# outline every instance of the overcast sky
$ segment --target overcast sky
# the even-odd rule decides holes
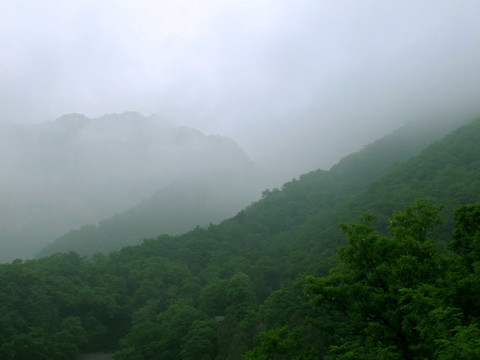
[[[229,136],[236,140],[255,161],[274,161],[286,167],[285,176],[296,175],[319,167],[328,169],[338,158],[391,131],[407,121],[440,116],[471,116],[480,113],[480,0],[422,1],[297,0],[293,1],[201,0],[190,1],[176,0],[143,1],[111,0],[1,0],[0,5],[0,122],[39,122],[56,119],[63,114],[75,112],[91,117],[127,111],[139,111],[146,115],[155,113],[174,123],[194,127],[204,132]]]

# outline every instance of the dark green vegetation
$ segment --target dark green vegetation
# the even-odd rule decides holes
[[[348,244],[339,248],[340,262],[328,276],[320,277],[308,276],[304,289],[316,311],[309,320],[314,326],[316,333],[312,342],[305,341],[305,326],[292,328],[276,327],[260,335],[260,344],[246,354],[245,359],[317,359],[325,357],[330,360],[363,359],[478,359],[480,355],[480,305],[477,300],[480,293],[480,205],[463,205],[455,212],[456,226],[449,247],[454,253],[442,253],[428,235],[435,225],[441,222],[439,214],[441,206],[436,206],[425,200],[419,200],[415,204],[395,213],[390,222],[388,236],[380,235],[372,225],[373,215],[366,213],[358,224],[342,225]],[[330,345],[326,352],[325,345]]]
[[[480,295],[480,205],[466,205],[480,202],[480,121],[474,121],[424,149],[427,143],[408,141],[408,136],[387,137],[344,159],[329,171],[312,172],[277,189],[265,191],[262,199],[220,224],[194,230],[179,236],[163,235],[106,255],[98,254],[88,260],[75,253],[57,254],[37,260],[0,265],[0,359],[71,359],[79,352],[116,351],[116,359],[370,359],[477,359],[480,355],[479,305],[477,300]],[[410,133],[421,140],[427,137],[419,131]],[[370,215],[360,215],[368,210],[378,217]]]

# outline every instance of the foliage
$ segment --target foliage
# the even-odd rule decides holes
[[[418,358],[445,359],[478,357],[480,273],[479,253],[480,205],[462,205],[468,201],[477,202],[479,170],[474,134],[480,135],[477,122],[466,129],[461,129],[403,164],[393,166],[392,161],[406,160],[413,150],[403,149],[406,140],[376,143],[345,159],[329,171],[314,171],[286,184],[282,188],[265,191],[262,199],[221,224],[197,228],[178,236],[162,235],[108,254],[96,254],[88,258],[72,253],[56,254],[41,259],[0,264],[0,359],[70,359],[83,352],[116,351],[116,359],[145,359],[160,358],[183,359],[319,359],[391,359]],[[420,198],[424,195],[438,195],[446,207],[442,208],[424,199],[399,211],[411,197]],[[361,210],[375,212],[376,217],[367,213],[357,224],[348,224]],[[447,248],[443,243],[453,231],[453,237]],[[339,221],[346,238],[346,242],[337,225]],[[420,152],[421,142],[413,147]],[[447,219],[439,224],[441,214]],[[475,149],[462,151],[462,146]],[[427,164],[428,175],[422,168]]]
[[[460,285],[451,280],[467,274],[478,283],[478,272],[472,272],[467,265],[459,265],[458,257],[441,254],[427,235],[439,221],[440,208],[420,199],[415,206],[409,206],[403,211],[395,213],[390,223],[390,236],[382,236],[371,225],[374,216],[365,215],[360,224],[343,225],[348,245],[339,249],[340,263],[329,276],[320,278],[309,276],[306,291],[313,296],[313,304],[346,315],[348,327],[337,327],[346,331],[342,334],[345,341],[338,345],[332,344],[327,359],[373,358],[390,359],[431,359],[476,358],[479,352],[478,333],[479,317],[470,315],[472,310],[468,305],[480,292],[466,294],[458,292]],[[480,228],[479,222],[474,226],[464,221],[471,218],[458,215],[480,211],[480,204],[460,207],[457,213],[457,223],[452,244],[473,242],[468,235]],[[471,232],[462,231],[470,226]]]

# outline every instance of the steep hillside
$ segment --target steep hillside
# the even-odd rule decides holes
[[[322,208],[315,216],[309,196],[318,182],[327,181],[330,172],[318,171],[284,185],[283,189],[264,192],[262,200],[253,204],[233,218],[206,229],[199,228],[178,237],[161,236],[154,240],[148,240],[139,246],[125,248],[109,257],[115,262],[135,264],[140,258],[148,262],[158,257],[171,263],[180,263],[196,276],[200,285],[197,309],[211,316],[226,314],[224,323],[219,324],[218,358],[228,358],[227,352],[238,354],[253,346],[253,336],[264,330],[272,330],[261,337],[269,350],[281,352],[281,348],[268,346],[270,342],[290,344],[289,338],[296,344],[295,351],[307,351],[309,344],[324,353],[330,344],[342,342],[334,336],[336,330],[328,327],[331,322],[338,322],[341,316],[332,317],[321,309],[314,309],[302,290],[302,279],[305,274],[326,275],[337,262],[336,250],[344,241],[344,235],[339,235],[338,221],[358,222],[357,210],[363,213],[372,209],[370,204],[381,204],[375,208],[381,221],[384,214],[400,211],[409,200],[426,197],[445,206],[444,216],[446,224],[433,233],[437,243],[451,237],[452,229],[453,208],[467,202],[479,201],[480,137],[480,120],[463,126],[404,162],[393,166],[346,202],[329,198],[331,211]],[[147,320],[139,320],[126,337],[133,342],[118,354],[128,359],[128,351],[143,342],[138,338],[147,326],[155,326]],[[311,329],[313,324],[321,329],[323,338],[318,338],[318,330]],[[376,157],[382,154],[372,150],[370,156]],[[365,162],[375,168],[377,161]],[[167,316],[173,309],[169,307],[163,315]],[[385,203],[384,199],[393,197],[394,201]],[[317,324],[306,318],[317,318]],[[151,309],[148,303],[142,310]],[[283,326],[289,326],[292,330],[287,331]],[[167,345],[157,345],[161,350]],[[188,286],[196,287],[190,281]]]
[[[436,238],[444,241],[449,238],[453,227],[453,210],[462,204],[473,203],[480,201],[479,191],[480,185],[480,119],[459,128],[428,146],[425,150],[404,162],[391,167],[388,171],[372,181],[361,191],[337,208],[317,214],[306,221],[290,235],[296,238],[298,242],[303,243],[315,253],[325,252],[326,257],[330,256],[331,248],[337,246],[345,237],[338,226],[340,222],[353,222],[366,211],[376,215],[375,224],[385,233],[389,219],[394,211],[398,210],[420,198],[426,198],[436,204],[444,205],[443,215],[444,219],[443,223],[436,227]],[[315,262],[321,266],[322,257],[315,256]]]
[[[385,228],[386,223],[385,219],[389,217],[393,210],[399,209],[412,202],[419,197],[424,197],[435,203],[444,204],[445,221],[444,225],[439,227],[439,231],[444,232],[452,229],[453,220],[452,215],[454,209],[463,204],[480,202],[480,119],[479,119],[454,131],[442,139],[430,145],[420,154],[401,164],[370,184],[365,192],[351,201],[345,209],[340,210],[346,214],[350,212],[354,217],[367,210],[377,215],[379,224]]]
[[[119,249],[124,246],[138,244],[144,239],[155,237],[161,234],[177,235],[188,231],[198,226],[207,226],[212,223],[217,223],[236,214],[239,210],[248,205],[258,192],[258,185],[255,178],[249,175],[227,170],[217,170],[207,175],[195,177],[174,182],[138,205],[125,212],[103,220],[96,225],[86,225],[63,235],[47,246],[38,253],[37,258],[59,252],[74,251],[82,255],[92,255],[99,252],[105,254]]]
[[[345,157],[329,171],[319,170],[303,175],[298,179],[284,185],[281,191],[277,189],[264,191],[262,195],[263,199],[241,212],[232,220],[246,231],[266,238],[285,231],[293,231],[296,227],[315,215],[332,212],[361,191],[373,180],[384,173],[394,165],[401,162],[418,153],[430,143],[440,138],[459,124],[457,122],[413,122],[369,145],[357,153]],[[88,225],[72,231],[60,237],[40,252],[38,256],[44,256],[59,251],[76,251],[84,255],[91,255],[97,252],[107,253],[119,249],[123,246],[139,243],[144,239],[154,237],[163,233],[172,235],[188,231],[198,225],[204,226],[227,218],[248,204],[255,196],[255,181],[247,175],[229,173],[225,172],[211,172],[211,174],[176,183],[159,192],[141,204],[119,215],[103,220],[97,225]]]
[[[356,153],[351,154],[343,158],[334,166],[329,171],[319,170],[300,176],[298,180],[294,180],[283,185],[281,189],[266,190],[262,195],[265,200],[256,203],[249,207],[242,216],[251,217],[257,221],[266,208],[271,213],[277,207],[282,209],[286,219],[275,223],[282,223],[285,230],[296,223],[303,223],[308,217],[324,212],[332,213],[334,209],[343,205],[365,189],[373,181],[413,156],[417,155],[433,142],[437,141],[464,123],[457,121],[425,121],[410,123],[388,135],[366,146]]]
[[[2,247],[0,261],[11,260],[16,257],[30,257],[43,246],[71,229],[100,220],[125,211],[175,181],[193,177],[201,177],[216,171],[234,171],[242,176],[250,176],[253,170],[253,164],[240,147],[230,139],[218,136],[206,136],[194,129],[175,127],[156,116],[145,117],[138,113],[130,113],[108,115],[97,119],[91,119],[79,114],[65,115],[54,121],[35,125],[5,124],[0,125],[0,209],[0,243]]]
[[[438,222],[437,206],[422,201],[395,216],[394,235],[381,236],[367,223],[345,227],[351,247],[341,252],[344,267],[327,278],[308,281],[311,298],[305,295],[305,275],[325,276],[337,262],[337,248],[345,239],[337,235],[338,221],[357,222],[356,212],[377,209],[379,215],[397,210],[410,198],[431,197],[446,204],[446,210],[457,204],[478,200],[480,120],[459,128],[428,147],[424,136],[418,135],[417,154],[411,156],[402,144],[414,144],[392,134],[386,147],[382,140],[345,159],[329,171],[316,171],[284,185],[282,189],[266,190],[261,199],[228,220],[176,236],[162,235],[105,255],[95,254],[90,261],[76,253],[56,254],[36,260],[0,265],[0,292],[9,296],[1,297],[0,357],[8,359],[20,358],[23,353],[40,358],[73,358],[78,352],[115,351],[117,359],[145,358],[194,359],[233,359],[290,358],[317,359],[336,352],[350,354],[345,344],[358,347],[364,343],[371,350],[365,358],[375,358],[379,353],[396,354],[422,353],[424,358],[438,351],[438,339],[442,339],[442,348],[450,351],[478,349],[478,306],[475,301],[479,294],[478,258],[470,254],[468,240],[474,242],[474,255],[478,253],[478,222],[480,205],[463,208],[454,238],[456,251],[464,257],[451,256],[427,239],[427,230]],[[355,312],[350,320],[345,312],[332,312],[331,307],[317,305],[326,300],[323,293],[341,309],[343,304],[352,305]],[[395,166],[389,160],[395,138],[403,152]],[[401,343],[428,344],[428,348],[394,347]],[[369,323],[384,342],[372,343]],[[372,311],[397,322],[381,323],[382,317],[368,318]],[[360,166],[363,175],[353,179]],[[389,306],[387,315],[379,304]],[[419,337],[415,329],[426,329]]]

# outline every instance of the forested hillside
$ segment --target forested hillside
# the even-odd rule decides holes
[[[330,359],[473,359],[479,356],[479,311],[476,300],[480,294],[478,268],[480,205],[464,205],[479,202],[480,124],[480,120],[462,127],[428,147],[428,133],[413,129],[408,137],[393,134],[344,159],[329,171],[315,171],[276,189],[264,191],[262,199],[220,224],[200,227],[179,236],[162,235],[106,255],[96,254],[90,260],[75,253],[55,254],[41,259],[0,265],[1,308],[0,355],[2,359],[44,358],[71,359],[79,352],[116,351],[115,359],[318,359],[326,356]],[[358,216],[372,209],[379,221],[375,223],[372,215]],[[448,220],[440,230],[434,231],[442,217]],[[338,229],[338,222],[354,223],[342,225],[343,235]],[[453,237],[453,213],[456,208]]]
[[[300,234],[306,233],[308,239],[318,238],[323,240],[310,245],[317,247],[320,252],[339,242],[343,235],[336,224],[347,221],[353,221],[366,212],[370,212],[376,215],[375,225],[379,227],[379,231],[385,233],[392,213],[413,202],[420,197],[427,198],[435,203],[445,205],[442,214],[444,221],[435,228],[435,235],[439,240],[448,241],[453,225],[453,213],[455,208],[462,204],[480,202],[479,190],[480,186],[480,143],[478,140],[480,135],[480,121],[477,120],[452,132],[440,140],[434,142],[419,154],[414,156],[404,163],[394,166],[387,172],[370,182],[364,191],[354,196],[337,209],[322,213],[310,219],[302,225],[303,230]]]
[[[82,255],[92,255],[98,252],[106,254],[111,251],[119,250],[122,246],[138,244],[144,239],[164,234],[174,235],[186,232],[198,225],[203,226],[223,220],[232,216],[247,204],[248,200],[254,197],[253,193],[259,186],[252,174],[230,170],[217,170],[201,177],[194,177],[171,185],[155,194],[140,204],[125,212],[103,220],[96,225],[90,224],[69,232],[60,237],[39,252],[38,257],[60,252],[75,251]],[[281,192],[277,189],[263,191],[263,199],[241,213],[235,222],[243,228],[245,232],[259,233],[257,224],[267,228],[271,222],[275,228],[270,228],[265,235],[269,237],[280,232],[292,230],[307,219],[318,214],[331,213],[335,209],[363,190],[367,185],[394,165],[402,162],[421,151],[429,144],[445,135],[461,123],[457,121],[425,121],[411,123],[367,146],[360,151],[344,158],[329,171],[319,170],[301,176],[299,180],[295,180],[284,185]]]
[[[346,215],[350,211],[353,216],[358,217],[361,213],[368,211],[377,214],[378,219],[377,223],[385,230],[387,223],[386,218],[390,217],[393,209],[401,208],[413,202],[420,196],[427,198],[435,203],[444,205],[444,224],[438,227],[437,236],[443,236],[446,241],[449,237],[449,233],[453,225],[453,213],[455,208],[462,204],[474,203],[480,201],[480,143],[479,139],[480,129],[480,119],[466,126],[461,127],[447,136],[443,139],[432,144],[419,155],[413,157],[407,162],[396,167],[369,185],[366,191],[351,201],[345,209],[339,210]]]

